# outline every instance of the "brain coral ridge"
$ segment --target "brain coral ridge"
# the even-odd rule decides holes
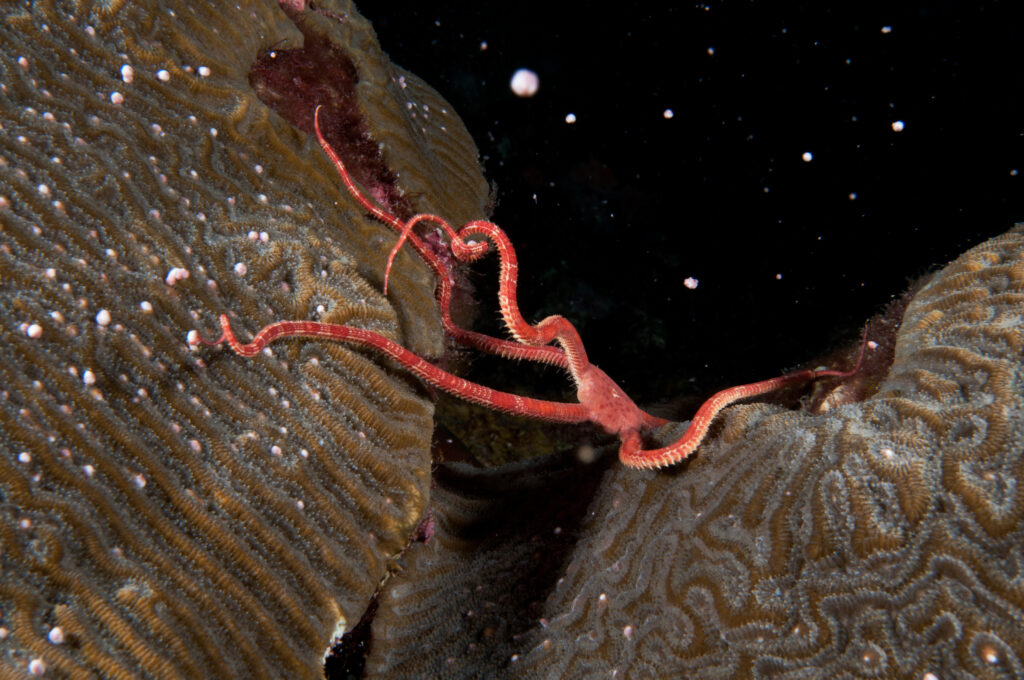
[[[338,346],[293,341],[249,361],[220,350],[190,352],[184,338],[191,328],[213,330],[218,313],[230,313],[251,330],[279,318],[323,319],[369,328],[428,355],[442,351],[439,320],[426,266],[399,265],[388,300],[379,291],[388,233],[351,201],[318,145],[263,104],[248,82],[249,69],[262,50],[300,46],[306,37],[274,2],[43,2],[5,2],[0,9],[0,636],[0,677],[109,678],[310,678],[322,676],[322,657],[333,636],[359,619],[391,560],[419,523],[428,495],[432,405],[415,382],[377,357]],[[356,94],[369,129],[406,188],[445,201],[457,215],[482,215],[487,193],[470,139],[440,96],[384,58],[369,26],[348,4],[320,3],[333,11],[310,15],[303,25],[348,54],[360,76]],[[437,115],[413,119],[408,104],[414,98]]]
[[[525,490],[455,483],[467,475],[500,477],[504,471],[468,472],[457,466],[441,476],[435,500],[436,541],[409,549],[406,570],[381,591],[368,670],[369,677],[650,678],[1024,678],[1024,325],[1024,231],[1020,226],[969,251],[935,275],[911,300],[898,333],[893,364],[874,395],[818,415],[755,402],[726,409],[716,434],[688,465],[664,472],[636,472],[604,461],[558,476],[547,470],[523,471]],[[464,519],[470,507],[511,508],[504,545]],[[548,522],[538,519],[554,511],[536,496],[572,499],[588,482],[596,488],[586,509]],[[431,652],[409,653],[408,640],[429,639]],[[546,548],[559,530],[573,533],[568,545]],[[536,572],[550,575],[546,584],[536,583]],[[670,425],[663,438],[678,434]]]

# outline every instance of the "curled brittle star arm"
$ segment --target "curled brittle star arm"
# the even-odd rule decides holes
[[[434,273],[436,281],[435,297],[440,307],[444,331],[456,342],[488,353],[512,359],[522,359],[564,367],[568,365],[567,356],[557,347],[531,346],[463,329],[455,324],[450,315],[451,291],[452,287],[451,272],[412,230],[417,223],[427,221],[437,222],[448,233],[454,245],[456,240],[454,231],[444,219],[436,215],[422,214],[416,215],[405,222],[372,201],[358,188],[341,158],[325,139],[320,128],[319,115],[321,106],[317,106],[314,113],[314,128],[320,145],[334,165],[350,195],[368,212],[381,221],[387,224],[400,234],[400,239],[390,254],[385,272],[384,292],[387,293],[387,286],[392,262],[399,248],[408,239],[415,251]],[[482,255],[486,248],[476,248],[469,246],[469,252],[480,251],[473,259]]]
[[[628,467],[648,469],[665,467],[682,461],[692,455],[704,440],[713,420],[722,409],[742,399],[768,393],[786,386],[826,377],[850,377],[860,370],[867,344],[867,328],[865,328],[859,355],[855,368],[846,371],[832,370],[804,370],[757,382],[728,388],[717,392],[700,407],[683,435],[676,441],[668,446],[656,449],[644,450],[640,433],[633,431],[623,437],[619,452],[620,461]]]
[[[376,350],[390,357],[430,384],[466,401],[511,414],[531,417],[554,422],[579,423],[588,421],[587,412],[581,405],[535,399],[498,391],[463,379],[434,366],[392,340],[373,332],[348,326],[307,321],[283,321],[266,326],[247,344],[240,343],[234,334],[227,315],[220,315],[222,335],[212,342],[201,338],[197,334],[188,336],[190,344],[204,343],[212,346],[227,342],[235,352],[246,357],[254,356],[275,340],[290,337],[313,337],[341,341]]]
[[[520,343],[542,346],[557,341],[565,353],[571,374],[578,386],[584,370],[589,363],[581,338],[572,323],[562,316],[552,315],[533,325],[525,320],[520,311],[517,298],[518,274],[518,262],[514,248],[504,231],[494,223],[480,220],[468,223],[459,230],[457,238],[464,241],[467,236],[477,235],[486,237],[494,243],[500,259],[499,290],[499,304],[502,317],[509,331]]]

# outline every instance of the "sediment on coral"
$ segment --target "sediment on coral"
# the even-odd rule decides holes
[[[332,636],[358,621],[391,558],[406,545],[427,504],[432,406],[418,383],[375,355],[337,346],[291,340],[250,361],[218,348],[191,352],[184,339],[191,329],[213,333],[219,313],[231,314],[243,333],[279,319],[317,319],[359,326],[387,335],[428,356],[444,349],[429,271],[413,259],[398,264],[387,300],[379,290],[391,234],[354,203],[315,141],[260,102],[248,80],[260,50],[302,44],[304,36],[274,1],[255,1],[229,5],[179,2],[85,3],[61,2],[6,3],[0,11],[0,510],[0,676],[46,671],[46,677],[317,678]],[[309,16],[309,27],[349,56],[359,77],[355,98],[403,189],[446,202],[447,214],[480,216],[488,195],[470,138],[441,97],[384,58],[368,24],[347,3],[318,3],[335,11]],[[433,114],[411,116],[412,100]]]
[[[405,559],[410,566],[383,590],[373,634],[386,640],[370,654],[368,678],[424,677],[446,667],[447,659],[465,659],[449,677],[527,678],[697,678],[912,677],[1015,678],[1024,676],[1024,499],[1020,481],[1024,475],[1024,227],[978,245],[936,274],[910,301],[897,336],[893,364],[875,393],[860,403],[840,403],[819,415],[756,402],[724,410],[715,434],[689,463],[663,472],[638,472],[613,464],[600,479],[563,564],[552,573],[547,600],[531,612],[532,626],[512,636],[465,635],[454,624],[494,600],[475,594],[496,579],[510,593],[531,579],[519,543],[459,530],[466,505],[500,499],[539,536],[546,534],[541,517],[532,515],[506,495],[479,491],[437,494],[434,513],[440,529],[438,545],[413,545]],[[418,655],[395,653],[394,640],[431,639]],[[504,612],[485,610],[488,618],[522,620],[514,599]],[[571,482],[548,492],[578,502]],[[660,436],[675,439],[682,425],[671,425]],[[502,479],[501,469],[473,474]]]

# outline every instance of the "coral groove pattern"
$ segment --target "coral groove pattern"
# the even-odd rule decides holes
[[[488,196],[471,140],[443,98],[384,58],[369,26],[348,4],[318,3],[332,11],[304,16],[302,33],[274,1],[229,3],[153,2],[6,2],[0,13],[0,677],[103,678],[317,678],[332,637],[358,621],[392,558],[404,548],[424,513],[429,489],[432,406],[417,381],[374,356],[339,346],[292,341],[243,363],[231,354],[190,352],[185,333],[229,313],[257,326],[282,317],[326,320],[372,330],[430,357],[444,350],[430,272],[411,260],[394,269],[388,300],[379,292],[390,236],[350,199],[313,137],[291,126],[259,100],[248,76],[261,51],[301,46],[311,31],[347,54],[359,79],[354,91],[374,144],[407,191],[437,197],[463,215],[480,215]]]
[[[764,404],[739,405],[724,410],[718,430],[689,464],[666,472],[636,472],[614,464],[605,471],[577,528],[562,517],[544,525],[542,501],[517,506],[510,485],[441,485],[434,511],[438,530],[434,542],[409,549],[407,570],[387,584],[380,596],[367,677],[615,678],[1024,678],[1024,314],[1024,228],[1019,227],[972,249],[933,277],[911,300],[899,331],[893,365],[872,397],[816,415]],[[503,544],[465,519],[467,508],[489,500],[513,510],[524,535]],[[522,494],[570,498],[581,490],[548,474],[527,473]],[[532,557],[528,546],[547,546],[555,533],[569,529],[576,543]],[[551,576],[545,590],[514,565],[539,562]],[[435,653],[403,654],[398,641],[428,638]],[[455,465],[448,479],[503,473],[470,473]],[[585,482],[602,459],[573,475]],[[659,434],[668,441],[679,434],[671,427]],[[473,622],[514,621],[512,627]]]

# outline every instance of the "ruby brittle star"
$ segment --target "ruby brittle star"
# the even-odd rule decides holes
[[[437,297],[446,331],[460,343],[506,357],[531,360],[566,367],[576,385],[578,404],[546,401],[495,390],[444,371],[390,339],[373,332],[350,326],[310,321],[280,321],[262,328],[249,343],[238,342],[226,314],[220,316],[221,336],[211,342],[192,330],[187,338],[190,345],[227,343],[239,355],[251,358],[275,340],[292,337],[320,338],[365,347],[385,354],[428,383],[466,401],[511,414],[562,423],[592,423],[620,438],[619,458],[625,465],[637,468],[659,468],[677,463],[691,456],[704,439],[715,416],[729,404],[787,386],[825,377],[845,378],[856,374],[863,359],[866,335],[856,367],[850,370],[806,370],[718,391],[700,407],[682,436],[666,447],[644,450],[643,435],[669,422],[642,411],[609,376],[589,361],[580,336],[573,325],[562,316],[551,316],[531,325],[521,315],[517,301],[518,267],[515,251],[505,232],[494,223],[482,220],[469,222],[457,230],[438,215],[418,214],[404,221],[368,199],[356,185],[345,166],[321,134],[318,106],[314,118],[317,139],[333,162],[350,194],[371,214],[401,234],[390,255],[385,273],[385,292],[394,257],[407,239],[437,277]],[[494,249],[500,260],[499,303],[502,318],[513,340],[495,338],[458,328],[450,318],[451,271],[412,231],[420,223],[435,223],[448,237],[453,256],[463,262],[473,262]]]

